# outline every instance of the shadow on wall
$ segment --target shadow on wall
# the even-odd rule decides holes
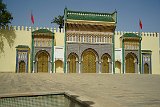
[[[9,46],[11,49],[13,47],[16,36],[15,31],[10,29],[11,30],[4,29],[0,29],[0,56],[3,52],[4,54],[4,40],[6,39]]]

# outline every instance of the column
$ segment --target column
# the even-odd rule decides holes
[[[35,61],[33,61],[33,69],[32,73],[35,73]]]
[[[79,61],[77,59],[76,64],[76,73],[79,73]]]
[[[99,61],[96,61],[96,73],[99,73]]]
[[[142,72],[140,73],[144,74],[144,54],[142,54]]]
[[[18,59],[19,55],[18,54],[18,50],[16,48],[16,72],[17,74],[19,70],[18,69]]]
[[[141,69],[141,38],[140,36],[139,45],[139,72],[141,75],[142,70]]]
[[[124,75],[125,71],[125,66],[124,53],[124,39],[122,35],[122,72]]]
[[[114,69],[113,66],[113,62],[111,62],[112,70],[112,74],[114,74],[113,69]]]
[[[115,40],[114,39],[115,31],[112,36],[112,55],[113,53],[112,58],[113,69],[112,73],[115,74]]]
[[[70,63],[69,65],[70,61],[67,61],[67,69],[66,73],[69,73],[69,67]]]
[[[150,74],[152,74],[152,62],[151,53],[150,55],[150,70],[149,68]]]
[[[124,75],[126,72],[126,60],[124,63]]]
[[[135,73],[140,73],[138,71],[139,65],[137,61],[134,62],[135,66]]]
[[[81,73],[81,60],[79,63],[78,69],[79,68],[78,74],[79,73]]]
[[[34,33],[32,31],[32,49],[31,53],[32,51],[31,56],[31,72],[34,73]]]
[[[52,54],[51,52],[52,56],[52,62],[51,60],[52,65],[51,70],[53,74],[54,72],[54,33],[52,33]]]
[[[99,61],[99,73],[101,73],[101,61]]]
[[[52,62],[50,61],[48,61],[50,73],[52,73]]]
[[[66,58],[66,26],[65,26],[67,19],[67,8],[65,8],[64,15],[64,68],[63,69],[65,74],[66,72],[66,63],[67,65]]]

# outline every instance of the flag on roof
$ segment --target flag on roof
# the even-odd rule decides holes
[[[33,25],[34,23],[34,17],[32,13],[31,14],[31,21]]]
[[[142,29],[142,21],[140,19],[139,22],[140,29]]]

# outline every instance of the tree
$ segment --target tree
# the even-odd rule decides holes
[[[5,26],[9,24],[10,22],[11,24],[11,21],[13,18],[10,12],[8,10],[7,12],[6,4],[3,3],[2,0],[0,0],[0,27],[3,26]]]
[[[55,24],[59,25],[60,33],[62,28],[63,28],[64,24],[64,16],[59,15],[59,16],[54,18],[51,23],[57,23]]]
[[[4,40],[6,39],[10,47],[12,47],[14,43],[14,41],[16,37],[15,32],[12,30],[10,30],[0,29],[0,54],[3,53],[4,53],[4,44],[5,46]],[[11,21],[13,18],[10,12],[8,10],[7,12],[6,4],[3,3],[2,0],[0,0],[0,28],[6,26],[8,26],[9,23],[11,23]]]

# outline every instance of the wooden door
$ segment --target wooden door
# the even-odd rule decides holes
[[[146,62],[144,65],[144,74],[149,74],[149,66]]]
[[[48,57],[47,53],[43,52],[39,54],[38,57],[38,72],[48,72]]]
[[[25,73],[25,62],[23,61],[22,60],[19,64],[19,73]]]

